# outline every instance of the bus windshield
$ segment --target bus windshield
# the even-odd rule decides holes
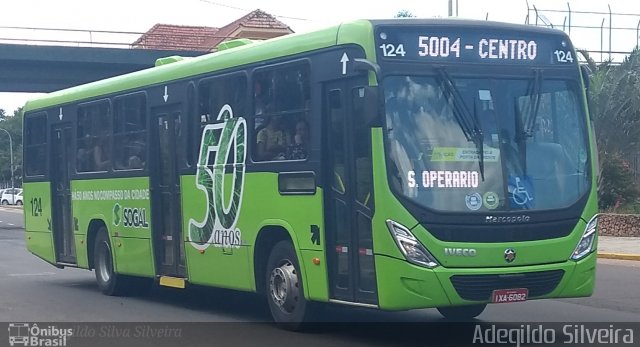
[[[482,78],[402,75],[386,77],[384,81],[388,167],[394,191],[425,207],[435,210],[452,212],[536,210],[556,209],[570,206],[589,190],[590,183],[586,122],[578,85],[575,80],[544,77],[543,70],[516,78]],[[456,93],[448,92],[452,82]],[[474,136],[469,136],[469,128],[475,129]]]

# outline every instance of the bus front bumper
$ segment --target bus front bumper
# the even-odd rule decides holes
[[[528,300],[550,298],[591,296],[594,286],[597,255],[595,252],[579,261],[567,261],[560,263],[515,267],[487,268],[445,268],[441,266],[434,269],[429,269],[417,266],[400,259],[380,255],[376,256],[379,307],[384,310],[399,310],[490,303],[492,290],[499,289],[529,288]]]

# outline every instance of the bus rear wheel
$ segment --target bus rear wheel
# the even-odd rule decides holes
[[[453,320],[467,320],[472,319],[480,315],[485,309],[487,305],[485,304],[477,304],[475,305],[458,306],[448,307],[437,307],[438,310],[445,318]]]
[[[114,296],[124,295],[127,288],[126,280],[123,275],[119,275],[114,271],[111,246],[106,228],[102,226],[97,233],[94,246],[94,260],[95,274],[98,285],[103,294]]]
[[[280,241],[274,246],[268,259],[266,270],[266,293],[267,299],[271,313],[276,323],[283,328],[290,330],[298,330],[302,328],[302,324],[305,320],[308,310],[308,304],[304,296],[303,286],[299,269],[299,265],[293,245],[288,241]]]

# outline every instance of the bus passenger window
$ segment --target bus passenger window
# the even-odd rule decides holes
[[[46,147],[47,143],[46,130],[46,126],[47,122],[46,118],[46,114],[40,114],[38,115],[25,117],[24,123],[25,135],[24,143],[26,155],[24,159],[26,170],[26,176],[36,176],[45,174],[46,170]]]
[[[302,160],[308,157],[310,134],[308,121],[310,108],[309,77],[309,66],[305,63],[295,63],[283,67],[262,69],[254,73],[254,106],[255,124],[254,128],[255,144],[253,157],[255,161]]]
[[[77,172],[84,172],[107,171],[111,168],[111,138],[110,109],[108,101],[100,101],[93,103],[83,105],[78,108],[78,116],[76,144],[76,168]]]
[[[234,74],[205,80],[199,84],[198,104],[199,106],[198,114],[201,116],[197,120],[200,125],[200,137],[206,125],[212,123],[220,122],[229,117],[237,118],[240,117],[246,117],[246,111],[245,106],[247,98],[247,77],[243,74]]]
[[[137,170],[145,168],[146,139],[147,135],[146,126],[146,98],[145,94],[137,93],[116,98],[114,102],[114,168],[117,170]]]

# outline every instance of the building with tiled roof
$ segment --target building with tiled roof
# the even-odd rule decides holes
[[[290,27],[280,21],[273,16],[261,10],[257,9],[231,23],[219,28],[211,27],[184,26],[164,24],[156,24],[132,44],[133,48],[155,49],[162,50],[180,50],[213,51],[218,44],[227,40],[243,38],[257,40],[264,40],[293,33]]]

